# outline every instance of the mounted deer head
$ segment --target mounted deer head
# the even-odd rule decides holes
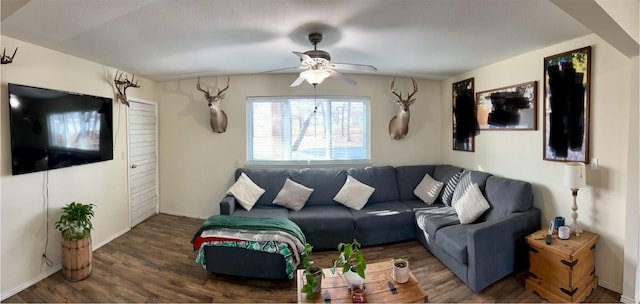
[[[137,82],[133,82],[135,76],[136,75],[132,74],[132,79],[129,81],[126,75],[124,80],[121,79],[123,73],[116,72],[116,74],[114,77],[114,83],[118,92],[116,96],[117,100],[120,100],[124,104],[129,107],[129,103],[126,94],[126,89],[130,87],[138,88],[140,87]]]
[[[200,78],[198,75],[197,88],[199,91],[203,92],[208,104],[210,111],[210,123],[212,130],[216,133],[225,133],[227,126],[227,117],[226,113],[222,110],[220,101],[226,97],[224,93],[229,87],[229,77],[227,77],[226,86],[222,89],[218,89],[217,95],[211,95],[208,90],[202,89],[200,83]]]
[[[18,47],[16,47],[12,56],[9,56],[5,55],[6,49],[7,48],[3,48],[3,51],[1,60],[1,64],[7,64],[12,63],[13,59],[15,56],[17,52]]]
[[[411,78],[413,85],[413,92],[408,94],[406,98],[402,98],[402,93],[398,94],[395,85],[395,77],[391,84],[391,93],[397,97],[394,101],[399,107],[398,113],[390,120],[389,125],[389,133],[392,139],[398,140],[402,139],[407,135],[410,117],[410,112],[409,107],[415,102],[415,98],[412,98],[418,90],[417,84],[415,80]]]

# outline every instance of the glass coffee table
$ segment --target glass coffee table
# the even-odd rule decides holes
[[[392,278],[392,263],[390,261],[368,264],[367,266],[365,283],[367,302],[376,303],[424,303],[428,301],[428,296],[411,271],[409,273],[409,280],[405,283],[397,283]],[[313,298],[308,300],[301,290],[303,283],[302,278],[304,277],[302,268],[297,270],[297,295],[298,303],[348,303],[352,302],[350,291],[343,277],[336,274],[332,274],[329,268],[324,268],[325,278],[322,279],[322,290]],[[395,290],[395,293],[392,289],[390,282]],[[324,298],[328,295],[328,299]]]

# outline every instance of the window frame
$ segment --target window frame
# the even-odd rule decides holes
[[[246,125],[247,129],[246,134],[246,148],[245,164],[252,166],[293,166],[291,167],[299,166],[312,167],[310,166],[371,165],[371,100],[369,96],[348,96],[326,95],[319,96],[307,95],[293,95],[291,96],[248,96],[246,99]],[[257,102],[267,102],[291,100],[292,99],[303,99],[308,101],[323,100],[330,100],[327,102],[354,101],[363,102],[363,117],[367,117],[363,125],[364,132],[363,139],[365,158],[361,159],[345,159],[323,160],[255,160],[251,159],[253,152],[253,125],[252,114],[253,110],[252,105]],[[291,126],[291,120],[285,123],[290,126],[285,132],[290,134]],[[329,116],[327,119],[331,122],[331,111],[328,111]]]

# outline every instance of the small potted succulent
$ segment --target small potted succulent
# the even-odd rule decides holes
[[[393,268],[392,277],[396,282],[400,283],[404,283],[408,281],[409,277],[409,262],[408,258],[394,258],[396,259],[392,259]]]
[[[335,274],[339,268],[340,269],[350,287],[355,287],[364,288],[365,271],[367,263],[361,251],[360,252],[361,244],[355,239],[350,243],[339,243],[337,247],[339,254],[338,258],[334,262],[331,272]]]
[[[305,277],[305,282],[301,290],[302,292],[307,294],[307,299],[312,299],[321,289],[321,284],[324,273],[322,269],[318,266],[314,265],[314,262],[311,256],[312,252],[313,246],[307,243],[305,246],[305,250],[303,259],[303,263],[304,269],[303,273]]]

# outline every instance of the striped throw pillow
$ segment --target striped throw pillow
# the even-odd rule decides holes
[[[464,170],[461,175],[461,177],[453,193],[451,201],[451,206],[454,207],[459,199],[461,198],[472,185],[471,175],[471,171],[467,170]]]
[[[461,177],[463,171],[459,171],[448,181],[444,189],[443,190],[441,199],[444,204],[448,206],[451,206],[452,197],[456,187]]]

